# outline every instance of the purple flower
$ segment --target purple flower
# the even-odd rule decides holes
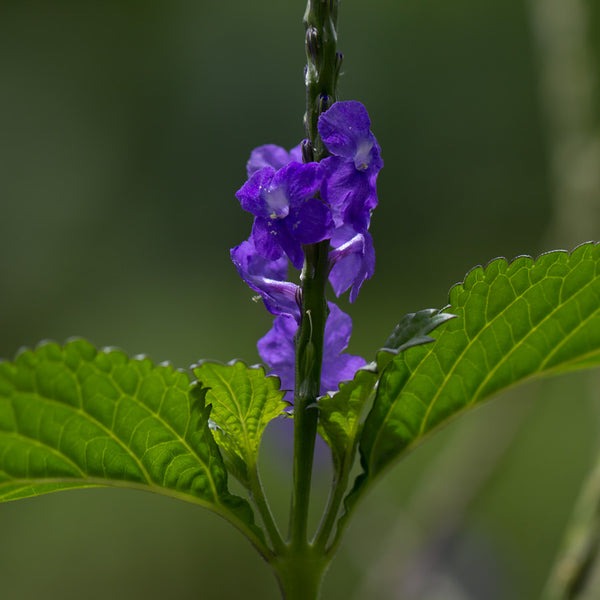
[[[268,311],[276,315],[288,314],[299,320],[300,316],[299,302],[300,298],[300,288],[295,284],[287,281],[288,262],[284,255],[275,260],[269,260],[260,255],[257,251],[252,238],[230,250],[231,259],[241,277],[247,285],[261,296]]]
[[[250,177],[256,172],[266,166],[269,166],[277,170],[289,163],[293,161],[298,162],[302,162],[302,153],[300,144],[288,151],[281,147],[273,144],[268,144],[255,148],[252,152],[246,166],[248,177]]]
[[[331,206],[333,216],[336,227],[351,225],[356,233],[363,233],[369,228],[371,212],[377,206],[376,178],[383,165],[378,144],[370,129],[370,119],[364,106],[357,101],[336,102],[319,118],[318,127],[323,142],[332,155],[322,162],[325,173],[322,196]]]
[[[367,363],[362,357],[342,353],[349,344],[352,326],[351,318],[334,304],[328,301],[329,313],[325,326],[324,337],[323,359],[320,395],[337,390],[340,382],[352,379],[357,370]],[[279,376],[281,383],[281,390],[288,390],[287,399],[292,400],[294,387],[295,373],[295,352],[294,339],[298,326],[294,318],[286,315],[276,316],[272,329],[265,336],[258,341],[258,350],[262,360],[270,367],[270,374]]]
[[[357,233],[366,231],[370,225],[370,220],[373,209],[377,206],[376,175],[370,175],[365,172],[356,170],[353,163],[337,157],[328,157],[322,161],[325,174],[321,197],[329,203],[336,228],[350,225]]]
[[[380,148],[374,136],[370,130],[370,120],[366,108],[359,102],[355,101],[335,102],[325,113],[319,117],[318,126],[319,133],[326,147],[332,155],[352,162],[357,171],[367,173],[378,172],[384,165],[380,155]]]
[[[371,235],[367,232],[355,234],[351,228],[346,227],[336,230],[331,240],[332,245],[334,249],[328,254],[331,267],[329,280],[337,297],[351,287],[350,302],[354,302],[364,281],[373,275],[375,266],[375,254]]]
[[[243,208],[255,216],[252,235],[256,249],[266,258],[273,260],[279,258],[284,251],[295,267],[301,270],[304,257],[301,244],[311,244],[329,238],[333,227],[331,213],[327,205],[315,197],[321,186],[323,178],[323,170],[318,163],[303,164],[296,162],[291,162],[277,171],[273,167],[267,166],[255,172],[236,194]]]

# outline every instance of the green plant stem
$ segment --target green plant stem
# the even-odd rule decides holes
[[[290,517],[290,537],[288,545],[269,562],[276,573],[285,600],[316,600],[319,596],[322,579],[330,560],[322,547],[313,546],[310,542],[308,528],[314,448],[317,433],[318,413],[316,403],[319,396],[323,355],[324,332],[328,311],[325,292],[329,269],[329,241],[304,246],[305,259],[301,276],[301,317],[295,343],[296,347],[294,419],[294,453],[292,501]],[[303,145],[304,162],[319,161],[328,155],[318,132],[318,118],[336,99],[336,86],[341,60],[336,48],[337,41],[336,28],[338,0],[308,0],[304,17],[307,61],[306,74],[306,113],[304,118],[307,139]]]
[[[296,373],[294,419],[294,460],[292,505],[290,519],[290,544],[293,549],[309,549],[308,524],[313,459],[318,419],[316,404],[320,391],[324,331],[327,314],[325,291],[328,273],[328,241],[304,246],[305,260],[301,276],[302,299],[301,320],[296,339]],[[304,16],[307,64],[306,73],[306,108],[305,121],[307,140],[303,147],[304,161],[320,160],[328,155],[318,132],[318,117],[336,100],[336,86],[341,60],[336,49],[337,40],[336,27],[338,0],[308,0],[306,11]]]
[[[315,552],[305,550],[297,554],[293,552],[284,556],[282,561],[273,561],[272,565],[276,572],[282,595],[285,600],[316,600],[319,596],[323,576],[329,562],[323,559],[323,555]]]
[[[302,319],[298,332],[296,344],[296,386],[294,416],[294,492],[292,500],[291,527],[291,544],[297,548],[304,546],[308,541],[307,525],[310,496],[314,448],[317,430],[318,414],[316,403],[320,390],[320,381],[323,351],[324,328],[327,315],[327,309],[324,291],[328,270],[328,241],[305,247],[305,265],[303,271],[303,289]]]

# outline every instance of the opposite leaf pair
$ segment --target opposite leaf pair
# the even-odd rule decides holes
[[[225,465],[245,484],[256,489],[255,472],[259,445],[265,426],[283,410],[284,404],[276,380],[239,362],[232,365],[203,364],[193,370],[199,381],[190,389],[190,376],[169,366],[157,366],[147,359],[130,359],[120,351],[99,351],[81,339],[64,345],[48,344],[20,353],[13,362],[0,362],[0,502],[61,490],[106,485],[147,489],[200,504],[227,518],[246,535],[265,557],[271,553],[246,501],[229,493]],[[406,317],[388,340],[373,369],[362,369],[334,395],[319,400],[320,432],[331,446],[337,473],[349,474],[359,445],[363,472],[347,499],[351,507],[385,468],[450,418],[502,390],[529,377],[595,366],[600,363],[600,244],[586,244],[571,252],[553,251],[535,260],[523,256],[510,263],[501,258],[470,272],[463,283],[452,288],[448,310],[458,317],[449,321],[444,313],[426,310]],[[332,521],[347,490],[344,480],[331,510]],[[428,344],[430,331],[437,326],[434,344]],[[209,405],[215,427],[209,430]],[[363,418],[374,393],[373,406]]]

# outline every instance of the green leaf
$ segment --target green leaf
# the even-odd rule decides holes
[[[332,450],[334,465],[339,473],[352,464],[355,448],[362,426],[362,418],[366,407],[374,392],[378,375],[394,355],[411,347],[435,341],[427,334],[454,316],[434,309],[426,309],[405,315],[396,326],[382,349],[386,351],[379,354],[378,363],[372,363],[359,370],[352,381],[341,383],[339,391],[333,395],[322,397],[318,403],[320,413],[319,422],[319,431]]]
[[[443,323],[455,317],[455,315],[435,309],[425,309],[414,313],[410,313],[404,316],[396,326],[384,345],[381,352],[378,357],[377,366],[378,371],[381,373],[389,361],[397,354],[403,352],[411,347],[429,343],[435,340],[429,334],[435,329]]]
[[[332,450],[333,459],[335,470],[339,473],[350,467],[354,458],[355,448],[359,433],[362,426],[361,417],[366,404],[373,393],[378,376],[377,371],[366,368],[358,370],[353,380],[341,383],[339,391],[332,396],[324,396],[318,401],[319,415],[319,431]]]
[[[520,257],[509,264],[505,259],[496,259],[484,268],[478,267],[468,273],[464,282],[451,289],[449,311],[458,317],[438,328],[435,344],[409,348],[392,359],[382,354],[380,358],[389,363],[382,374],[372,409],[365,423],[360,443],[361,457],[365,474],[355,487],[359,488],[368,477],[370,481],[388,465],[419,443],[428,432],[494,394],[527,378],[600,365],[600,246],[590,243],[579,247],[571,253],[556,251],[545,254],[534,261],[531,257]]]
[[[15,362],[0,362],[0,502],[61,490],[97,486],[120,486],[146,489],[200,504],[237,523],[241,529],[254,528],[252,512],[246,501],[230,494],[227,487],[227,472],[208,426],[210,407],[205,405],[203,394],[192,399],[189,376],[169,366],[156,366],[147,358],[129,359],[122,351],[111,350],[98,351],[84,340],[75,340],[63,346],[48,343],[19,354]]]
[[[433,341],[435,339],[428,335],[437,327],[448,320],[455,317],[454,315],[434,309],[425,309],[414,313],[410,313],[404,316],[396,326],[392,333],[386,341],[382,349],[392,353],[397,354],[413,346],[419,345]]]
[[[206,388],[206,400],[212,407],[213,433],[218,444],[222,449],[230,471],[245,485],[249,485],[249,469],[253,469],[257,461],[260,442],[265,429],[269,422],[281,415],[287,404],[282,398],[284,393],[279,390],[278,378],[266,377],[263,367],[249,367],[239,360],[228,365],[211,362],[204,362],[193,370],[202,388]]]

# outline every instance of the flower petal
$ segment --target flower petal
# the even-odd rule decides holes
[[[324,355],[321,378],[321,395],[338,389],[340,382],[352,379],[356,371],[367,363],[362,357],[342,353],[349,345],[352,327],[352,319],[332,302],[328,302],[329,314],[325,327],[324,338]]]
[[[323,373],[321,379],[321,396],[329,392],[336,392],[341,382],[353,380],[357,370],[366,365],[365,359],[359,356],[347,354],[341,354],[330,361]]]
[[[328,207],[322,202],[313,198],[321,188],[323,173],[322,167],[317,163],[305,163],[291,162],[277,171],[267,166],[255,172],[236,194],[244,209],[255,215],[252,235],[256,249],[265,257],[273,260],[279,257],[275,248],[277,244],[288,256],[296,268],[301,269],[304,258],[302,244],[314,243],[328,238],[333,226],[331,215]]]
[[[356,235],[346,242],[342,243],[329,253],[329,258],[332,265],[329,276],[329,280],[336,295],[339,296],[351,287],[350,302],[354,302],[364,281],[373,275],[375,267],[375,254],[371,235],[367,231]]]
[[[352,162],[356,170],[366,172],[378,172],[383,165],[380,155],[380,149],[375,137],[370,130],[370,120],[365,107],[360,102],[352,101],[334,103],[328,110],[319,117],[318,126],[319,133],[326,147],[333,155]]]
[[[256,148],[252,151],[246,166],[248,177],[250,177],[256,172],[268,165],[276,170],[281,168],[290,162],[294,161],[298,162],[302,162],[302,153],[300,144],[290,150],[289,152],[280,146],[273,144],[266,144]]]
[[[265,191],[269,189],[272,180],[276,172],[272,167],[267,166],[253,174],[236,193],[236,197],[240,202],[243,209],[259,217],[267,218],[271,212],[264,198]]]
[[[281,185],[285,185],[287,196],[291,205],[296,206],[308,199],[314,197],[321,187],[323,176],[322,168],[320,164],[315,162],[303,164],[296,162],[291,162],[279,171],[276,176],[274,181],[281,182]]]
[[[309,244],[316,243],[329,238],[333,229],[333,222],[329,207],[319,200],[313,199],[309,199],[304,202],[295,210],[292,213],[287,221],[287,226],[290,227],[292,235],[302,244]]]
[[[264,257],[270,260],[275,260],[281,257],[283,253],[281,246],[272,234],[270,226],[270,221],[264,218],[256,217],[253,223],[251,237],[256,250]]]
[[[298,326],[295,319],[286,315],[280,315],[274,319],[272,328],[257,343],[258,352],[261,358],[270,368],[270,374],[279,376],[281,383],[281,389],[287,391],[286,399],[292,402],[295,378],[295,352],[294,339]]]
[[[336,227],[340,227],[344,225],[351,225],[357,232],[366,231],[369,227],[372,210],[377,206],[377,196],[375,184],[377,177],[355,169],[353,164],[338,157],[329,157],[322,161],[325,172],[325,176],[321,192],[323,199],[330,204]]]
[[[334,304],[329,302],[329,315],[325,326],[323,360],[320,390],[321,395],[337,389],[340,382],[352,379],[357,369],[365,365],[366,361],[361,357],[341,353],[346,349],[349,342],[352,325],[351,318]],[[257,343],[258,350],[262,360],[270,367],[270,374],[279,376],[281,381],[281,389],[288,392],[286,398],[292,402],[295,376],[295,346],[294,337],[297,331],[298,325],[292,317],[285,315],[275,317],[272,329]]]
[[[273,242],[278,244],[281,249],[285,252],[295,268],[301,270],[304,260],[304,254],[301,243],[298,239],[295,231],[293,225],[297,220],[293,212],[289,219],[275,220],[271,220],[267,221],[267,227],[269,228],[270,238]]]
[[[267,260],[257,252],[251,237],[250,239],[230,250],[231,259],[239,274],[251,289],[257,292],[263,300],[268,311],[275,315],[288,314],[299,320],[300,316],[299,300],[300,296],[300,287],[286,280],[287,276],[288,260],[283,256],[275,260]]]

